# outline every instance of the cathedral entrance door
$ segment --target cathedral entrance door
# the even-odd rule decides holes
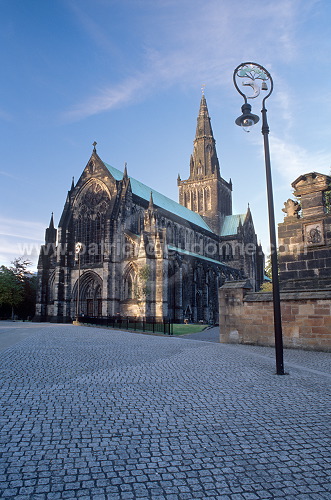
[[[185,319],[189,322],[193,321],[192,320],[192,311],[190,305],[188,305],[185,310],[184,315],[184,322],[185,320]]]
[[[202,300],[201,294],[200,290],[199,290],[196,295],[196,303],[197,317],[197,321],[199,322],[203,320]]]
[[[93,299],[87,299],[87,316],[92,316],[94,315],[93,306]]]
[[[103,299],[99,298],[97,300],[97,314],[99,317],[102,316],[102,300]]]

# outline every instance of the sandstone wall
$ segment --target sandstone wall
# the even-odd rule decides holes
[[[244,282],[225,283],[219,290],[220,312],[220,341],[226,343],[244,343],[260,345],[274,345],[274,327],[272,293],[250,293]],[[290,347],[331,351],[331,291],[307,291],[281,292],[281,306],[283,339],[284,347]]]

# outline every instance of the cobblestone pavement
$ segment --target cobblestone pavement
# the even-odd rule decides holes
[[[285,350],[286,376],[275,376],[274,349],[249,346],[236,346],[181,338],[156,336],[68,325],[29,325],[29,335],[0,352],[1,374],[1,428],[0,497],[4,499],[118,499],[122,500],[149,499],[157,500],[212,499],[244,500],[273,499],[299,500],[330,499],[330,445],[328,441],[330,428],[330,355],[326,353]],[[13,336],[27,324],[9,326],[0,324],[0,338],[11,330]]]
[[[219,343],[220,341],[220,332],[219,327],[211,327],[206,329],[201,332],[190,334],[184,334],[180,336],[182,338],[196,340],[202,340],[210,342],[215,342]]]

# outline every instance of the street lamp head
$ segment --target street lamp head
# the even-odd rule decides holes
[[[233,80],[236,90],[241,94],[244,99],[244,104],[242,107],[242,115],[236,119],[235,123],[248,132],[250,127],[256,124],[259,120],[258,116],[251,113],[251,105],[246,101],[249,99],[255,99],[262,93],[268,92],[264,95],[262,108],[265,109],[265,100],[269,97],[273,90],[273,81],[269,72],[262,66],[256,63],[248,62],[239,65],[235,70],[233,76]]]
[[[233,80],[236,89],[243,97],[246,104],[248,99],[253,99],[258,97],[260,93],[269,91],[264,97],[264,101],[269,97],[273,90],[273,81],[269,72],[262,66],[256,63],[248,62],[239,65],[234,71]]]
[[[75,254],[79,254],[81,251],[82,250],[82,246],[83,246],[81,242],[77,242],[75,245]]]
[[[242,107],[242,115],[235,120],[235,122],[237,125],[242,127],[245,131],[249,132],[249,127],[253,126],[254,125],[259,121],[259,117],[258,116],[251,113],[251,105],[246,102]]]

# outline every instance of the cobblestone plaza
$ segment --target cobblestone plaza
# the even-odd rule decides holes
[[[299,500],[330,499],[330,353],[285,349],[284,357],[287,376],[275,376],[274,349],[264,347],[221,344],[209,341],[132,333],[68,325],[14,323],[4,322],[0,324],[1,402],[0,497],[20,499],[118,499],[122,500],[145,499],[159,500],[210,499],[244,500],[273,499]]]

